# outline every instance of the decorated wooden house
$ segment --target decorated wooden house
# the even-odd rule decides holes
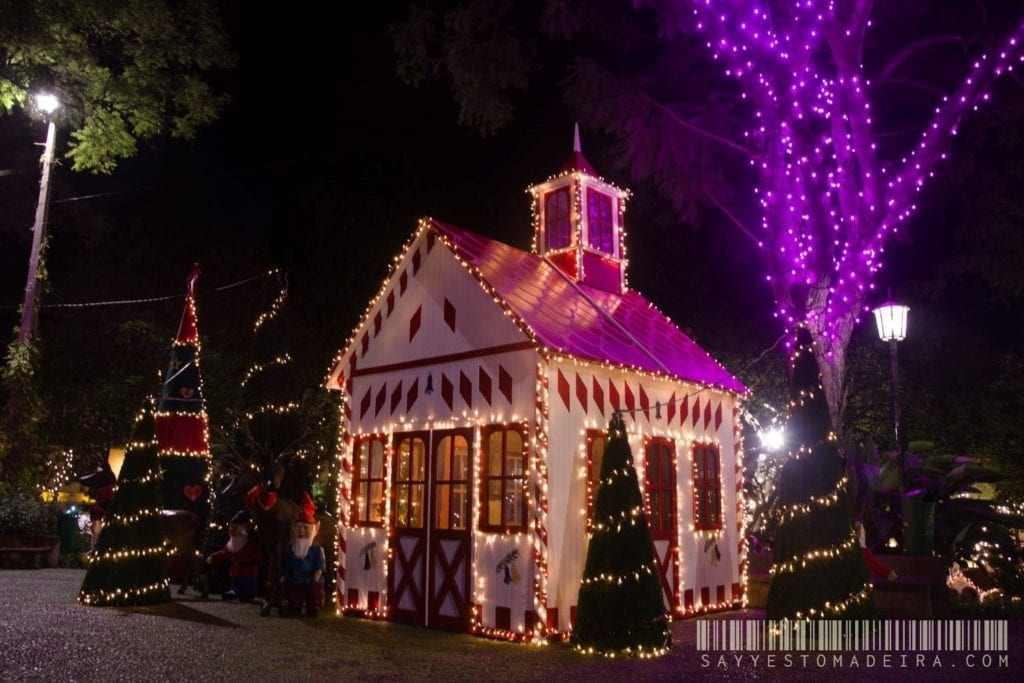
[[[677,617],[732,606],[744,598],[739,405],[746,388],[641,295],[627,288],[623,221],[628,193],[597,176],[579,150],[578,135],[574,152],[558,174],[528,189],[533,200],[534,243],[531,253],[429,218],[421,221],[328,374],[327,386],[343,392],[343,426],[338,457],[340,464],[339,603],[343,609],[392,620],[503,637],[532,639],[568,633],[572,628],[607,425],[613,411],[623,411],[650,524],[666,610]]]

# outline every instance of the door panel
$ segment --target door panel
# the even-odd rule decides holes
[[[469,550],[470,546],[469,523],[471,496],[471,430],[453,430],[434,433],[432,454],[430,554],[428,625],[455,630],[466,630],[469,624],[470,584]]]
[[[422,625],[425,619],[427,526],[426,521],[428,487],[427,482],[427,443],[430,434],[424,432],[394,434],[392,461],[391,539],[390,544],[392,549],[388,570],[388,603],[391,619]]]
[[[472,429],[395,434],[392,458],[392,526],[390,542],[393,551],[389,560],[388,602],[391,618],[398,621],[454,630],[466,630],[469,624],[470,590],[470,516],[472,509]]]

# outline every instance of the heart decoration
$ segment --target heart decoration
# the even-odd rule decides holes
[[[202,494],[202,485],[196,484],[186,485],[183,488],[183,492],[186,498],[188,498],[192,503],[196,502]]]
[[[180,392],[181,396],[186,399],[190,399],[194,395],[195,391],[192,387],[181,387]]]

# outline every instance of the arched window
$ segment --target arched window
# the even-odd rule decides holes
[[[526,478],[527,454],[524,435],[521,428],[496,426],[485,429],[483,434],[484,460],[484,469],[482,485],[483,512],[479,527],[489,531],[521,531],[526,529]]]
[[[375,435],[357,439],[355,445],[353,496],[353,519],[358,526],[376,526],[384,524],[384,456],[385,448],[383,438]]]
[[[671,539],[675,537],[676,499],[675,473],[672,458],[672,442],[662,438],[652,438],[647,442],[645,457],[645,489],[648,506],[651,534],[653,539]]]
[[[425,438],[413,435],[407,435],[397,439],[394,445],[395,451],[394,493],[393,506],[394,526],[398,528],[417,529],[425,529],[426,452]]]
[[[615,252],[611,197],[591,188],[587,190],[589,247],[613,256]]]
[[[695,444],[693,452],[694,526],[696,530],[718,530],[722,528],[721,498],[721,479],[719,450],[716,446],[709,444]]]
[[[544,208],[546,245],[547,250],[554,250],[567,247],[571,244],[570,223],[570,201],[568,188],[562,188],[551,192],[546,195]]]

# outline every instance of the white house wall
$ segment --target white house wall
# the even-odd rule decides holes
[[[616,401],[625,412],[624,417],[640,484],[644,485],[644,438],[665,437],[673,442],[676,458],[676,513],[680,563],[676,614],[684,614],[731,604],[738,596],[741,581],[737,486],[740,481],[736,468],[735,399],[726,392],[566,359],[550,363],[549,375],[550,427],[548,457],[549,488],[548,543],[549,555],[548,580],[549,608],[557,608],[559,629],[565,630],[574,611],[586,556],[587,464],[585,442],[587,429],[606,429]],[[721,531],[694,531],[692,464],[693,443],[710,441],[720,444],[723,522]]]

